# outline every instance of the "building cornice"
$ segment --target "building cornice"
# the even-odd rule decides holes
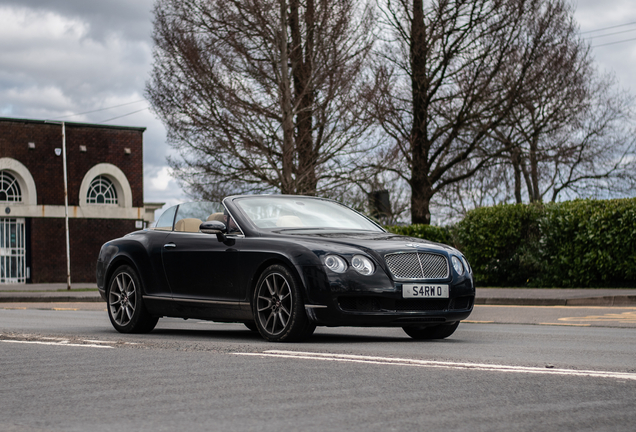
[[[86,206],[69,206],[69,218],[116,219],[147,220],[145,207],[130,207],[126,208],[115,205],[88,205]],[[36,218],[65,218],[65,207],[62,205],[29,205],[14,203],[0,203],[0,217],[4,217],[13,218],[17,217]]]

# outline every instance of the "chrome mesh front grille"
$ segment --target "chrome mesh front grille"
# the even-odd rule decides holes
[[[394,276],[399,278],[416,279],[422,277],[422,269],[418,258],[417,253],[404,253],[402,254],[385,255],[385,259],[390,270]]]
[[[388,254],[384,256],[388,267],[395,278],[400,279],[443,279],[449,276],[448,260],[443,256],[438,254],[409,252],[410,253],[404,253]]]

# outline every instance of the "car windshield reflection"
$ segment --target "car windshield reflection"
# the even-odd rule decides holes
[[[237,204],[243,211],[254,225],[262,229],[275,229],[288,231],[333,229],[356,230],[383,232],[382,228],[358,213],[346,207],[334,202],[316,198],[298,197],[261,197],[246,197],[236,200]]]

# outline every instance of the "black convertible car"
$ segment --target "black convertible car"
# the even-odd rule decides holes
[[[127,333],[152,331],[160,317],[194,318],[224,322],[241,322],[270,341],[297,341],[309,337],[317,326],[399,326],[414,339],[440,339],[452,335],[461,320],[467,318],[472,311],[475,293],[471,269],[463,255],[452,247],[419,239],[391,234],[363,215],[334,201],[312,197],[311,196],[234,196],[225,198],[222,203],[194,202],[177,205],[166,210],[153,228],[132,233],[102,245],[97,264],[97,282],[101,296],[107,301],[109,317],[116,330]]]

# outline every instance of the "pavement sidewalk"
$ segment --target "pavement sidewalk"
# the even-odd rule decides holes
[[[82,283],[72,284],[72,290],[68,292],[66,283],[53,283],[51,284],[0,284],[0,303],[62,302],[102,302],[95,283]]]
[[[636,305],[636,289],[560,289],[538,288],[477,288],[475,303],[483,305],[510,305],[555,306],[623,306]]]
[[[481,305],[570,306],[636,306],[636,289],[555,289],[501,288],[477,288],[476,304]],[[66,284],[7,284],[0,285],[0,303],[62,302],[102,302],[96,284],[86,283],[73,284],[71,291],[66,290]]]

